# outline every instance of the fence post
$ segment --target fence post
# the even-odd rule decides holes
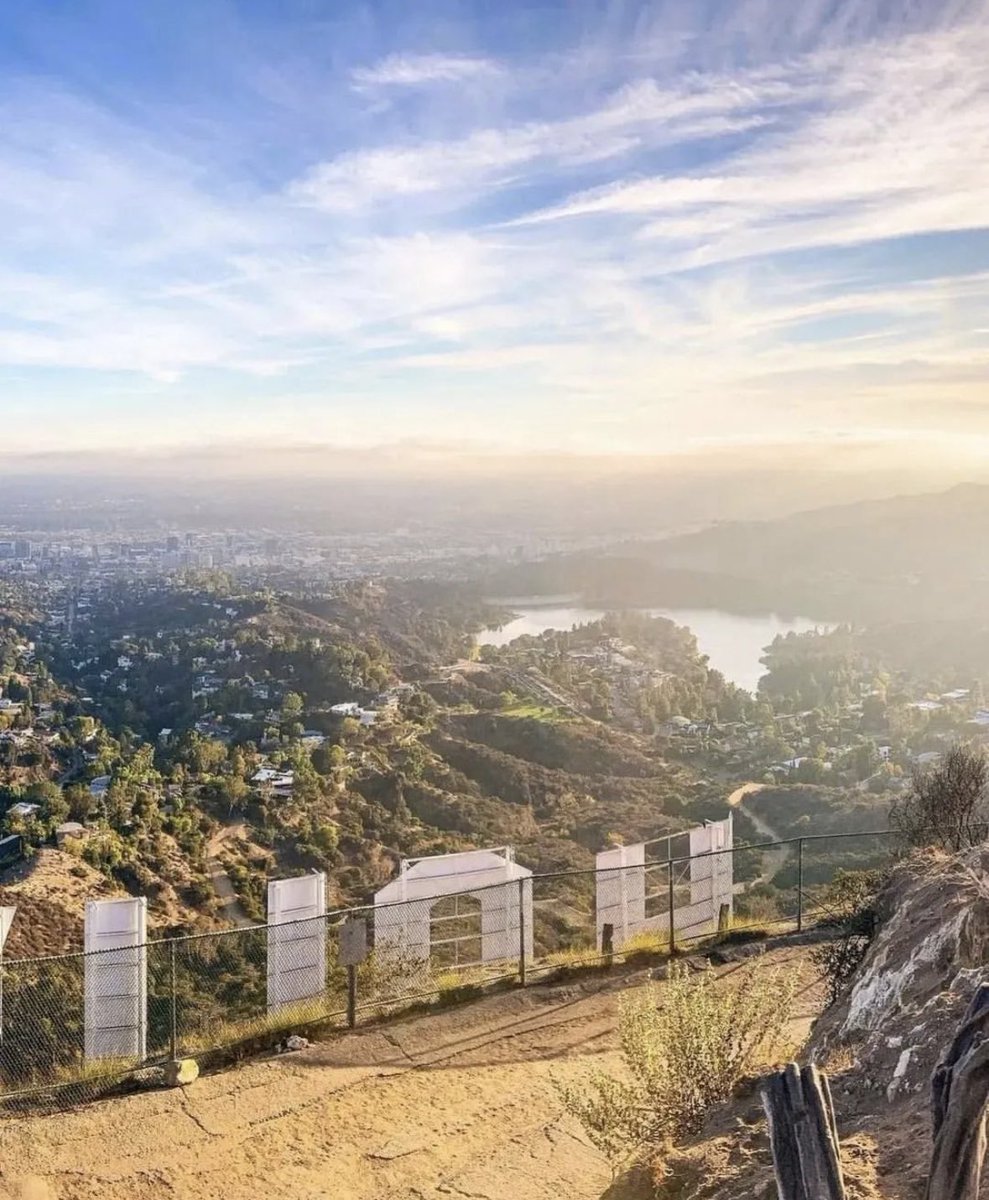
[[[349,1029],[354,1029],[356,1025],[357,1003],[357,966],[350,963],[347,967],[348,986],[347,1009],[347,1021]]]
[[[172,1061],[177,1060],[177,980],[175,938],[169,940],[170,976],[170,1051]]]
[[[798,894],[797,899],[798,903],[797,912],[797,933],[802,932],[803,926],[803,852],[804,840],[802,837],[798,839],[797,858],[797,890]]]
[[[674,912],[674,861],[671,859],[668,865],[668,903],[669,907],[668,920],[668,935],[669,943],[668,950],[670,957],[676,953],[676,938]]]
[[[602,930],[602,953],[604,960],[605,968],[609,970],[613,967],[614,955],[614,927],[613,923],[604,923]]]
[[[518,879],[519,891],[519,917],[518,921],[519,933],[519,959],[518,972],[520,986],[524,988],[526,984],[526,973],[527,969],[526,956],[526,942],[527,934],[525,910],[525,885],[527,881],[525,877]]]

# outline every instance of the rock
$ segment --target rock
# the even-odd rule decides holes
[[[289,1036],[281,1043],[277,1045],[275,1049],[282,1054],[289,1050],[305,1050],[308,1043],[308,1038],[299,1037],[299,1033],[289,1033]]]
[[[195,1059],[188,1058],[172,1060],[165,1064],[164,1071],[165,1084],[172,1087],[185,1086],[195,1081],[199,1075],[199,1066]]]

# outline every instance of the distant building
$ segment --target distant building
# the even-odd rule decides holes
[[[40,810],[40,804],[25,802],[21,801],[14,804],[8,810],[7,815],[26,819],[35,816]]]
[[[87,836],[87,830],[81,823],[74,821],[67,821],[56,827],[55,832],[56,845],[61,849],[67,840],[80,840]]]

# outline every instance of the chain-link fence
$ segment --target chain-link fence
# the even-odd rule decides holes
[[[399,1010],[458,1001],[496,986],[557,977],[603,964],[640,962],[717,937],[794,930],[828,919],[826,892],[838,871],[874,868],[890,860],[893,838],[886,831],[800,838],[692,855],[680,853],[689,846],[677,837],[649,844],[650,860],[609,870],[575,870],[523,877],[451,894],[343,910],[303,920],[154,941],[128,949],[0,961],[0,1106],[73,1103],[125,1086],[155,1082],[169,1060],[192,1056],[202,1061],[273,1046],[289,1034],[372,1020]],[[111,1003],[104,998],[97,1016],[87,980],[110,981]],[[348,938],[355,927],[359,935],[356,954]]]

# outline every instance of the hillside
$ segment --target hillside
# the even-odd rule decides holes
[[[576,591],[597,605],[657,605],[724,608],[733,611],[796,611],[821,620],[856,621],[979,619],[984,615],[976,594],[985,574],[976,549],[989,533],[989,486],[966,484],[938,493],[904,496],[815,509],[773,519],[723,521],[702,530],[658,541],[628,541],[607,551],[561,556],[507,569],[485,581],[492,595],[550,594]]]
[[[973,577],[981,573],[971,551],[989,531],[989,486],[967,484],[940,493],[903,496],[816,509],[768,521],[720,523],[706,530],[655,544],[656,558],[670,566],[706,571],[718,571],[750,578],[770,568],[795,575],[810,572],[817,577],[843,573],[866,579],[927,574]]]
[[[931,1155],[930,1078],[940,1055],[953,1036],[977,985],[982,980],[989,942],[989,852],[983,847],[953,859],[936,852],[914,859],[896,871],[881,898],[882,925],[849,990],[817,1022],[800,1060],[816,1062],[830,1075],[849,1195],[857,1200],[913,1200],[921,1194]],[[753,1089],[735,1105],[712,1118],[705,1131],[663,1168],[657,1185],[656,1200],[742,1200],[774,1193],[764,1114]]]
[[[82,830],[64,845],[65,875],[147,896],[156,926],[187,932],[263,919],[267,880],[316,869],[327,873],[330,904],[360,904],[393,875],[399,858],[511,843],[523,865],[540,872],[592,867],[594,853],[613,841],[655,837],[721,811],[725,789],[708,772],[677,759],[657,734],[660,719],[674,711],[700,717],[718,708],[725,717],[746,704],[700,656],[692,635],[667,621],[613,619],[568,638],[534,639],[478,662],[471,631],[498,614],[464,587],[392,580],[346,584],[321,594],[255,594],[211,576],[151,584],[137,582],[59,594],[24,585],[22,593],[40,602],[0,620],[0,809],[5,829],[54,857],[55,828],[70,817]],[[84,889],[78,888],[48,919],[36,914],[33,951],[59,951],[76,944]],[[561,928],[553,933],[565,949],[578,934]]]

